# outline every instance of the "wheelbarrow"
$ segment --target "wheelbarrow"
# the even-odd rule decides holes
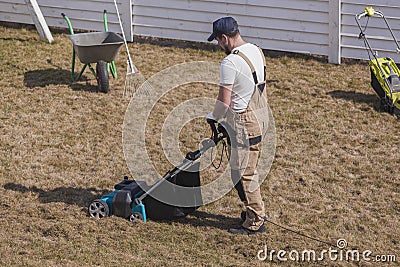
[[[96,77],[98,85],[98,91],[106,93],[109,91],[109,72],[111,72],[113,78],[117,78],[117,73],[114,60],[122,44],[124,43],[122,37],[115,33],[108,31],[107,16],[107,12],[105,9],[103,15],[105,33],[101,32],[79,33],[75,34],[73,30],[72,25],[68,17],[63,13],[61,14],[66,21],[71,35],[69,37],[73,44],[73,48],[71,72],[72,83],[80,79],[87,66],[92,74]],[[81,70],[77,75],[75,72],[75,64],[76,56],[78,56],[79,60],[84,64]],[[92,67],[92,63],[96,63],[96,70]]]

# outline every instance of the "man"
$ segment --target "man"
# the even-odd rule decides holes
[[[261,49],[254,45],[246,42],[241,37],[237,21],[231,17],[223,17],[213,22],[213,32],[207,41],[217,40],[219,45],[227,55],[222,61],[220,69],[220,88],[214,111],[207,116],[217,121],[224,120],[229,134],[228,142],[230,154],[231,176],[233,182],[241,200],[244,204],[246,209],[241,215],[243,222],[240,228],[228,229],[231,234],[252,234],[266,232],[264,223],[265,217],[265,208],[260,192],[260,185],[258,181],[257,166],[260,153],[260,142],[267,129],[268,121],[268,108],[266,98],[266,90],[265,86],[266,76],[265,58]]]

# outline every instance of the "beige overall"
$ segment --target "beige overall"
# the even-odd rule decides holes
[[[235,50],[233,53],[243,58],[249,66],[252,72],[255,84],[254,92],[245,111],[241,113],[236,113],[232,111],[228,112],[227,119],[229,139],[228,143],[229,145],[231,172],[231,177],[237,191],[246,208],[246,219],[242,226],[251,230],[258,230],[260,226],[264,223],[265,212],[264,203],[261,196],[259,178],[257,170],[258,161],[260,154],[260,143],[267,130],[269,117],[268,116],[268,110],[266,90],[266,64],[264,55],[261,49],[259,50],[262,55],[264,66],[264,81],[258,82],[254,66],[251,62],[242,52]]]

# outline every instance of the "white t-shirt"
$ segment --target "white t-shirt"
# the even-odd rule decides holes
[[[238,50],[247,56],[254,66],[257,74],[258,81],[260,82],[264,80],[264,68],[262,56],[257,46],[247,43],[234,49],[231,54],[224,58],[221,64],[220,71],[220,85],[233,85],[230,108],[235,112],[239,113],[245,111],[255,88],[254,80],[250,68],[244,59],[238,55],[233,53],[233,51]]]

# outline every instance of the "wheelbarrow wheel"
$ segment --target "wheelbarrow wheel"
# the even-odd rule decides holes
[[[98,89],[100,92],[107,93],[109,92],[109,80],[107,67],[107,63],[103,61],[99,61],[97,62],[96,71],[98,85]]]

